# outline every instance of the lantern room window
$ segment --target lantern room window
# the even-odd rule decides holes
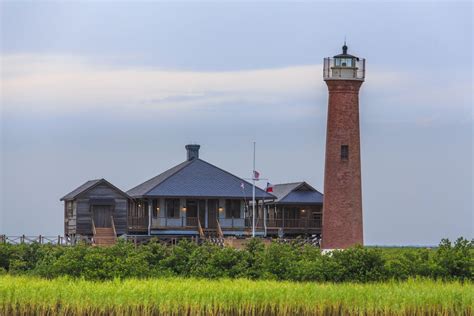
[[[338,67],[354,67],[353,58],[335,58],[335,66]]]

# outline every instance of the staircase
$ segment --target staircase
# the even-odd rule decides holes
[[[201,224],[199,218],[198,220],[198,227],[199,235],[202,240],[207,240],[207,241],[222,247],[224,246],[224,241],[223,234],[218,221],[217,223],[217,228],[203,228]]]
[[[218,246],[223,247],[224,245],[225,240],[220,229],[208,229],[210,228],[202,230],[204,231],[205,239],[209,242]]]
[[[96,231],[94,235],[94,244],[98,246],[110,246],[115,244],[116,242],[116,236],[112,227],[98,227],[94,230]]]
[[[203,231],[205,237],[209,238],[213,238],[218,237],[218,234],[217,229],[208,228],[204,228]]]
[[[92,224],[93,236],[93,244],[97,246],[111,246],[115,244],[116,242],[116,236],[117,236],[115,228],[114,221],[113,217],[111,215],[111,227],[97,227],[96,228],[93,217],[91,224]]]

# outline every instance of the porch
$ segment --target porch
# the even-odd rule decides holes
[[[270,206],[269,205],[268,217],[267,224],[266,222],[267,233],[271,235],[274,234],[295,235],[302,234],[320,234],[322,226],[322,204],[275,204]]]
[[[142,199],[134,201],[130,204],[128,219],[128,228],[129,232],[140,233],[151,231],[155,233],[160,234],[162,230],[173,234],[194,232],[195,233],[201,230],[209,230],[209,231],[221,229],[243,230],[245,228],[244,223],[244,207],[243,202],[239,199],[220,199],[172,198],[157,198],[155,199]]]
[[[251,206],[246,201],[235,199],[212,199],[167,198],[161,199],[142,200],[131,206],[128,218],[128,230],[132,233],[150,233],[156,235],[201,235],[205,232],[221,235],[250,235],[252,230]],[[255,225],[258,235],[282,235],[317,234],[321,232],[322,217],[321,213],[322,205],[307,205],[291,206],[275,205],[259,203],[256,214]]]

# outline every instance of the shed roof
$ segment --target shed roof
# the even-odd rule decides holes
[[[100,184],[105,184],[111,187],[129,199],[129,195],[110,183],[106,180],[102,178],[102,179],[89,180],[66,195],[60,199],[62,201],[75,199],[76,197],[85,192]]]
[[[274,203],[281,204],[323,204],[323,194],[318,191],[307,183],[305,182],[297,182],[295,183],[277,184],[273,186],[273,193],[277,198]]]
[[[199,158],[196,158],[182,163],[143,183],[127,192],[132,197],[204,197],[227,198],[251,198],[252,194],[252,184]],[[256,186],[256,199],[275,199],[275,196],[266,192]],[[240,187],[243,182],[244,188]]]

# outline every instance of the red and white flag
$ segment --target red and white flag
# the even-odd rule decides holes
[[[260,173],[257,171],[255,170],[253,171],[254,175],[254,179],[257,180],[259,179]]]
[[[266,192],[273,192],[273,185],[267,182]]]

